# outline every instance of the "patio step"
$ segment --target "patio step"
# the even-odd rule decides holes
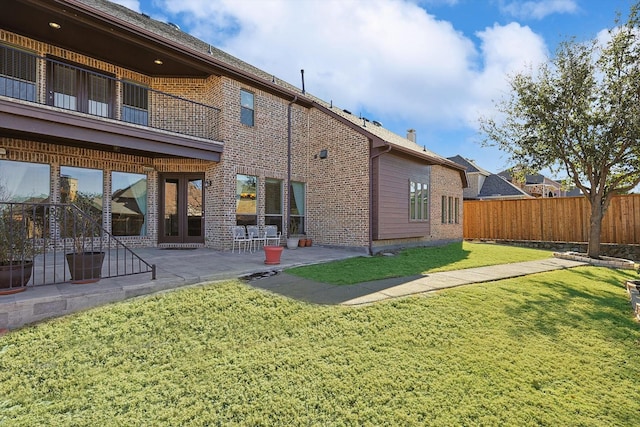
[[[632,309],[635,314],[637,319],[640,320],[640,281],[626,281],[626,289],[628,294],[630,298]]]

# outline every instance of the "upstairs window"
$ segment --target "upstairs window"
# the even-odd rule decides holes
[[[128,82],[123,82],[122,87],[122,120],[126,122],[147,126],[148,124],[148,88],[143,86]]]
[[[30,53],[0,45],[0,95],[32,102],[36,102],[36,57]]]
[[[254,126],[254,94],[243,90],[241,90],[241,123],[248,126]]]
[[[103,117],[113,117],[114,91],[114,80],[108,76],[87,70],[68,64],[50,59],[48,66],[48,81],[50,97],[48,101],[50,105],[64,109],[77,111]]]

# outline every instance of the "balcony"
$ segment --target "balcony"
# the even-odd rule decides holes
[[[165,156],[179,156],[218,160],[221,149],[219,130],[220,109],[157,90],[139,84],[52,58],[38,56],[28,52],[0,45],[0,100],[5,105],[0,105],[0,128],[21,132],[37,132],[39,127],[33,122],[34,116],[49,123],[40,126],[44,135],[61,139],[67,138],[104,145],[110,150],[116,147],[131,151],[140,151]],[[70,128],[86,128],[82,134]],[[91,133],[102,132],[102,136],[94,135],[92,141]],[[55,127],[66,123],[66,129]],[[211,154],[197,154],[199,150]],[[14,99],[5,101],[2,97]]]

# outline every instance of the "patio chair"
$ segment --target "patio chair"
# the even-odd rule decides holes
[[[258,225],[249,225],[246,227],[247,231],[247,235],[250,242],[250,251],[253,252],[257,249],[258,245],[262,242],[263,246],[265,241],[265,237],[260,235],[260,231]]]
[[[264,245],[279,245],[281,238],[281,232],[277,231],[277,226],[272,225],[265,226]]]
[[[240,225],[241,226],[233,226],[232,229],[233,236],[232,249],[232,253],[234,252],[236,243],[238,244],[238,253],[240,253],[240,249],[244,246],[244,250],[246,253],[247,245],[251,245],[251,241],[244,226]]]

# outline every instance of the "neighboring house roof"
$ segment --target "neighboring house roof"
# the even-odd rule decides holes
[[[447,158],[450,160],[466,168],[467,173],[476,173],[484,176],[482,183],[482,187],[478,189],[478,194],[471,197],[482,199],[487,198],[526,198],[531,197],[518,187],[512,184],[502,177],[498,175],[491,173],[475,164],[472,160],[467,159],[459,155]],[[467,195],[464,197],[470,197]]]
[[[464,188],[467,184],[464,169],[457,164],[405,138],[362,118],[347,112],[308,93],[262,70],[226,53],[184,32],[169,24],[161,22],[117,4],[104,0],[65,0],[70,4],[87,7],[107,15],[103,18],[120,20],[135,31],[135,27],[144,35],[158,37],[167,41],[167,48],[194,55],[196,59],[219,69],[218,71],[237,79],[247,81],[288,98],[308,107],[315,107],[346,123],[350,123],[352,128],[374,141],[374,146],[387,146],[392,150],[396,150],[424,160],[432,164],[437,164],[460,171]]]
[[[485,178],[484,183],[478,195],[479,198],[517,197],[530,197],[527,193],[512,184],[496,174],[491,174]]]
[[[582,196],[583,194],[581,190],[577,187],[573,187],[568,191],[566,192],[566,196],[569,197]]]
[[[474,172],[480,173],[486,176],[491,175],[492,173],[482,168],[477,165],[471,160],[465,158],[459,155],[457,155],[452,157],[448,157],[448,159],[460,165],[466,167],[467,173],[476,173]]]
[[[562,185],[556,181],[546,177],[541,174],[525,174],[525,181],[524,185],[548,184],[552,185],[556,184],[558,188]],[[513,176],[509,170],[505,170],[497,174],[505,178],[509,181],[513,181]]]

